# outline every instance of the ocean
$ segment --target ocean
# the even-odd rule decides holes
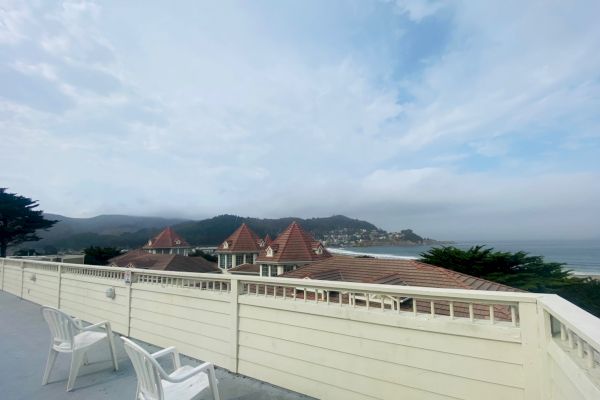
[[[480,243],[500,251],[507,251],[511,252],[524,251],[532,255],[540,255],[544,257],[545,261],[565,263],[567,269],[573,270],[574,274],[581,275],[600,275],[600,240],[581,240],[549,241],[534,240],[530,241],[470,241],[456,242],[451,245],[465,250]],[[422,253],[436,246],[427,245],[410,247],[388,246],[356,247],[347,247],[339,249],[328,249],[337,253],[370,255],[375,257],[390,258],[417,258]]]

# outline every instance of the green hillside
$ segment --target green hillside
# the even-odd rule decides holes
[[[62,250],[73,250],[77,251],[89,246],[135,248],[140,246],[167,226],[171,226],[183,237],[193,245],[218,245],[242,223],[248,224],[258,235],[263,236],[269,234],[274,238],[288,226],[294,220],[298,222],[316,237],[321,238],[325,232],[340,229],[363,229],[372,230],[377,228],[371,223],[338,215],[329,217],[304,219],[291,217],[274,219],[262,219],[229,215],[223,215],[198,221],[188,221],[150,217],[112,216],[100,216],[92,218],[72,218],[51,214],[48,218],[59,220],[55,227],[43,233],[43,240],[39,242],[25,243],[22,247],[33,248],[41,250],[49,246]]]

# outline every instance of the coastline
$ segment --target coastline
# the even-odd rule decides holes
[[[364,256],[383,259],[410,260],[416,260],[420,258],[410,250],[413,247],[393,246],[387,246],[384,248],[373,246],[373,251],[369,251],[368,247],[351,248],[351,249],[336,247],[327,247],[327,249],[330,253],[356,257],[359,256]],[[581,265],[571,265],[566,261],[564,268],[571,270],[572,276],[578,278],[590,278],[600,281],[600,268],[594,267],[585,267],[581,268]],[[409,254],[394,254],[394,249],[403,249],[406,251],[401,251]],[[419,250],[424,251],[428,250],[431,246],[422,246]],[[547,256],[544,257],[548,260]]]

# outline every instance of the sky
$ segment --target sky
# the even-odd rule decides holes
[[[22,1],[0,0],[0,187],[39,200],[42,210],[74,217],[114,214],[163,216],[199,219],[226,213],[257,217],[315,217],[342,214],[367,220],[389,231],[411,228],[422,235],[439,239],[565,239],[600,238],[600,30],[598,1],[428,1],[424,0],[288,1]]]

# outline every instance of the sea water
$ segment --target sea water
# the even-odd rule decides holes
[[[600,275],[600,240],[574,240],[552,241],[533,240],[529,241],[465,241],[452,243],[451,245],[462,249],[467,249],[476,245],[484,245],[499,251],[515,252],[522,251],[529,253],[530,255],[543,256],[545,261],[564,263],[566,268],[572,270],[575,274],[584,275]],[[440,245],[409,246],[393,246],[349,247],[338,249],[329,249],[335,252],[340,253],[369,255],[382,258],[418,258],[420,254],[427,251],[433,247],[440,247]]]

